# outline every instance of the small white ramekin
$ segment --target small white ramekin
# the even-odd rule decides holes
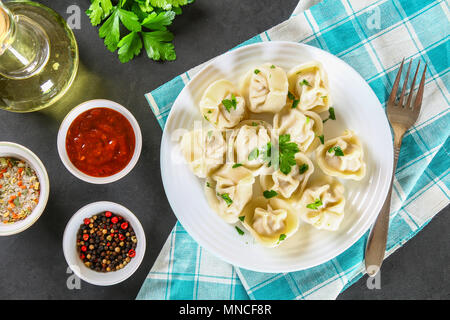
[[[26,161],[35,171],[40,183],[40,192],[39,201],[37,205],[29,216],[23,220],[10,224],[6,224],[0,223],[0,236],[5,236],[19,233],[25,230],[34,224],[39,218],[45,209],[49,196],[49,190],[50,184],[47,172],[45,167],[41,161],[32,151],[21,145],[9,142],[0,142],[0,157],[10,157],[20,159]]]
[[[113,285],[122,282],[131,276],[138,268],[144,258],[146,247],[146,237],[142,226],[137,218],[131,211],[119,204],[111,202],[102,201],[89,204],[83,207],[76,212],[69,221],[66,226],[63,237],[63,252],[68,265],[77,276],[83,280],[94,285],[105,286]],[[107,273],[97,272],[85,266],[78,254],[76,244],[78,230],[83,223],[85,218],[89,218],[93,215],[108,211],[121,216],[132,226],[138,242],[135,250],[136,256],[123,268],[117,271],[112,271]]]
[[[84,181],[95,184],[105,184],[114,182],[126,176],[135,166],[139,159],[142,147],[142,134],[138,123],[134,116],[123,106],[113,101],[99,99],[84,102],[73,109],[69,112],[62,122],[58,133],[57,142],[58,153],[65,167],[76,177]],[[69,159],[66,148],[66,136],[71,124],[80,114],[94,108],[108,108],[116,111],[123,115],[128,120],[132,127],[135,135],[135,146],[134,153],[129,163],[119,172],[113,175],[106,177],[94,177],[86,174],[79,170]]]

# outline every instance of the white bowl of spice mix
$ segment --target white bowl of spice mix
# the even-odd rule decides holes
[[[63,241],[63,252],[68,265],[78,277],[91,284],[103,286],[114,285],[127,279],[137,270],[143,259],[146,247],[146,240],[144,231],[138,219],[130,210],[119,204],[106,201],[101,201],[86,205],[77,211],[68,222],[64,232]]]
[[[25,147],[15,143],[7,142],[0,142],[0,236],[5,236],[19,233],[27,229],[37,221],[45,209],[49,195],[49,179],[45,167],[39,158],[31,151]]]

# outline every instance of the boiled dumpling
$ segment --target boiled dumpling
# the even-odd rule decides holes
[[[288,72],[289,90],[299,98],[299,102],[298,107],[304,111],[310,110],[319,113],[328,110],[331,105],[331,102],[329,90],[328,77],[320,62],[313,61],[294,67]]]
[[[291,167],[291,171],[287,175],[280,171],[279,169],[271,174],[261,175],[260,178],[260,183],[263,190],[273,190],[285,198],[290,198],[293,193],[302,193],[307,183],[309,178],[314,171],[314,167],[312,161],[304,154],[300,152],[295,154],[295,160],[298,164]]]
[[[221,79],[214,82],[206,89],[200,102],[200,110],[204,118],[211,123],[217,128],[221,129],[226,128],[231,128],[238,124],[246,115],[245,101],[243,97],[239,95],[239,94],[233,83],[225,79]]]
[[[344,197],[344,187],[337,180],[329,179],[328,183],[318,185],[309,187],[304,191],[300,201],[297,206],[301,219],[315,227],[315,228],[329,230],[333,231],[338,229],[344,217],[345,198]]]
[[[247,105],[250,110],[255,113],[270,112],[275,113],[281,110],[285,106],[288,92],[288,82],[286,72],[281,68],[269,63],[267,63],[250,70],[243,79],[241,83],[241,91],[246,100]]]
[[[308,153],[317,147],[320,143],[319,136],[321,136],[323,132],[323,123],[320,117],[316,113],[309,111],[303,112],[297,109],[287,108],[274,116],[273,123],[274,132],[277,132],[277,135],[290,134],[291,141],[296,142],[301,152]]]
[[[327,141],[317,149],[316,156],[318,164],[322,171],[328,175],[339,177],[345,179],[361,180],[365,176],[366,170],[366,166],[364,160],[364,152],[360,141],[353,131],[349,130],[345,130],[342,136]]]
[[[239,219],[239,215],[245,206],[251,199],[253,192],[253,184],[255,180],[251,171],[243,167],[234,167],[230,164],[226,164],[207,179],[205,186],[206,197],[210,205],[222,219],[229,223],[236,223]]]
[[[184,134],[181,141],[181,149],[184,156],[194,174],[202,179],[220,166],[225,162],[226,146],[225,140],[221,131],[217,130],[196,129],[196,130],[191,131]]]
[[[267,247],[276,247],[298,230],[299,224],[299,220],[294,210],[287,202],[280,199],[273,198],[269,200],[262,197],[258,197],[248,204],[243,211],[243,225],[255,238],[258,242]]]
[[[259,169],[262,169],[266,161],[265,156],[268,146],[271,141],[272,129],[269,124],[261,120],[247,120],[242,122],[235,129],[229,140],[228,153],[227,159],[237,165],[241,165],[253,171],[255,176],[259,174]]]

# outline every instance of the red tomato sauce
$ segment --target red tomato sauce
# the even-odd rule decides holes
[[[66,148],[69,159],[79,170],[88,175],[96,177],[105,177],[113,175],[125,168],[130,161],[133,155],[135,147],[135,136],[134,131],[130,123],[123,115],[116,111],[108,108],[93,108],[81,114],[72,122],[67,133],[66,140]]]

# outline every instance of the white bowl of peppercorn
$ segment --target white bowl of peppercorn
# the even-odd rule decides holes
[[[111,202],[102,201],[89,204],[78,210],[68,222],[64,232],[63,241],[63,249],[65,258],[69,266],[76,275],[87,282],[96,285],[105,286],[117,284],[125,280],[135,272],[141,263],[145,254],[146,242],[144,231],[137,217],[129,210],[121,205]]]

